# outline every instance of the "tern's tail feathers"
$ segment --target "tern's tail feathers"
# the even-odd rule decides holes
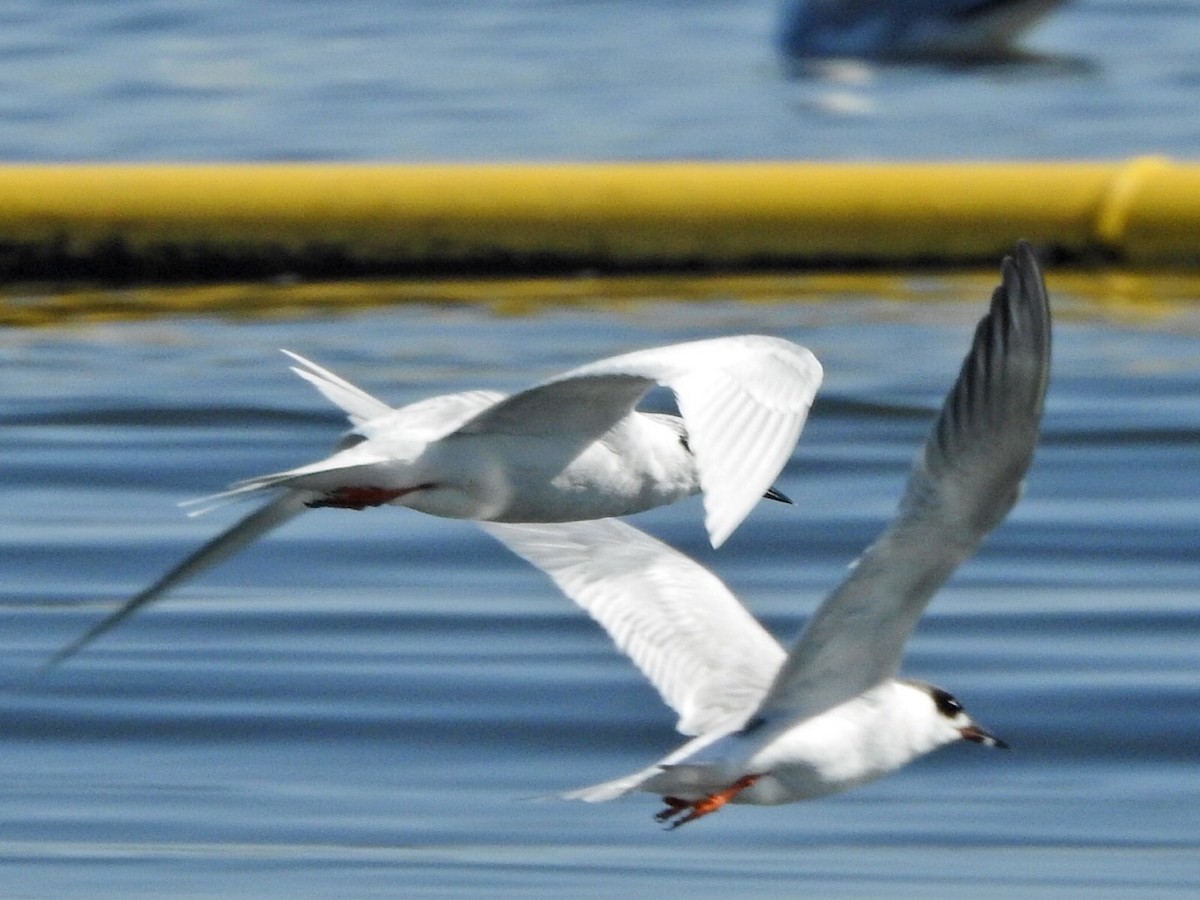
[[[359,445],[320,461],[292,469],[248,479],[233,484],[228,490],[182,502],[180,506],[188,508],[188,515],[192,517],[198,516],[238,500],[275,488],[311,489],[317,491],[338,485],[312,484],[312,477],[336,473],[348,474],[357,469],[366,471],[387,459],[383,456],[365,454]]]
[[[270,486],[256,481],[242,483],[230,489],[220,492],[179,502],[177,506],[186,509],[188,517],[197,517],[240,500],[245,499]]]
[[[325,397],[344,411],[355,426],[392,412],[392,408],[383,402],[319,365],[287,349],[281,351],[299,364],[291,369],[299,376],[311,383]]]

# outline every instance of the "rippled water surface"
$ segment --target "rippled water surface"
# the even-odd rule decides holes
[[[3,696],[0,761],[0,883],[9,897],[684,896],[1191,896],[1200,882],[1196,811],[1200,806],[1200,574],[1196,555],[1200,501],[1200,345],[1190,322],[1151,326],[1112,324],[1063,299],[1045,434],[1024,498],[1001,530],[936,599],[911,646],[905,671],[953,689],[979,718],[1016,747],[1009,755],[971,746],[949,748],[891,778],[839,797],[778,808],[736,808],[672,834],[653,825],[651,796],[597,806],[529,799],[639,767],[674,744],[673,717],[598,629],[540,578],[469,525],[399,510],[313,512],[134,619],[28,690]],[[763,504],[720,553],[708,552],[694,501],[641,517],[642,525],[709,563],[777,634],[789,636],[889,515],[910,459],[956,370],[983,297],[929,307],[876,303],[636,303],[503,318],[481,308],[408,307],[335,316],[253,321],[182,320],[0,332],[3,599],[0,662],[6,682],[26,678],[52,651],[239,514],[236,508],[189,521],[174,504],[249,474],[279,469],[321,455],[343,426],[337,414],[288,371],[276,347],[296,348],[395,404],[470,386],[512,389],[585,360],[647,344],[741,331],[775,332],[811,346],[825,362],[828,381],[781,487],[797,505]]]
[[[538,576],[467,524],[396,510],[313,512],[132,620],[45,679],[27,682],[48,655],[238,515],[235,508],[188,520],[176,502],[322,455],[345,423],[287,369],[278,347],[295,348],[395,404],[465,387],[512,389],[590,359],[655,343],[747,331],[781,334],[814,348],[828,375],[802,443],[779,484],[797,505],[763,504],[718,554],[706,549],[696,501],[640,517],[640,524],[711,565],[777,634],[790,637],[890,514],[911,457],[953,377],[987,293],[920,276],[929,303],[885,303],[870,294],[749,303],[735,291],[688,304],[633,299],[511,316],[471,303],[259,319],[183,318],[0,331],[0,684],[0,736],[0,895],[5,898],[716,897],[1194,897],[1200,889],[1200,327],[1189,294],[1145,321],[1145,296],[1126,290],[1120,321],[1075,300],[1050,275],[1059,314],[1045,435],[1022,502],[988,544],[937,597],[911,645],[905,671],[952,689],[1014,752],[950,747],[886,780],[838,797],[778,808],[735,808],[671,834],[653,825],[651,796],[596,806],[529,799],[628,772],[674,746],[673,717],[600,631]],[[852,68],[823,79],[788,78],[771,48],[772,0],[442,0],[259,2],[14,0],[0,5],[0,160],[107,160],[1115,157],[1144,152],[1194,156],[1200,127],[1200,1],[1076,0],[1030,37],[1043,65],[978,71]]]
[[[790,79],[773,48],[781,0],[302,0],[124,0],[8,0],[0,6],[0,156],[10,160],[479,159],[763,158],[1112,157],[1147,152],[1194,156],[1200,131],[1196,90],[1200,80],[1200,0],[1076,0],[1045,21],[1024,43],[1046,59],[1034,65],[954,72],[922,66],[882,69],[846,65],[819,79]]]

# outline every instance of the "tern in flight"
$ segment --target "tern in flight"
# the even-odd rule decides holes
[[[294,371],[347,413],[353,428],[331,456],[311,464],[241,482],[225,492],[190,502],[199,514],[231,500],[272,493],[277,496],[210,541],[53,656],[46,667],[56,666],[141,608],[309,508],[324,507],[362,509],[389,504],[443,517],[505,522],[559,522],[622,516],[665,505],[702,492],[707,530],[713,547],[721,546],[762,496],[787,501],[770,485],[791,456],[822,378],[822,368],[810,351],[785,339],[743,334],[641,350],[588,364],[510,396],[486,390],[442,395],[394,409],[322,367],[289,351]],[[658,385],[672,390],[681,416],[636,411],[635,405]]]
[[[609,633],[678,715],[677,729],[692,739],[651,766],[618,779],[561,795],[570,799],[603,802],[638,790],[660,795],[666,805],[656,818],[674,828],[733,803],[780,804],[831,794],[880,777],[943,745],[962,740],[998,747],[1006,746],[972,719],[950,692],[898,675],[905,644],[935,591],[1004,518],[1017,500],[1037,442],[1050,366],[1050,313],[1044,283],[1031,248],[1023,241],[1002,266],[1002,279],[937,420],[915,460],[894,519],[817,610],[794,645],[786,651],[713,574],[685,556],[623,522],[608,520],[563,524],[511,525],[483,523],[482,527],[547,574]]]

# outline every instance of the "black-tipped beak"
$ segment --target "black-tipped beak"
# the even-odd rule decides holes
[[[769,499],[789,504],[793,504],[793,501],[783,493],[772,487],[763,495],[765,499]]]
[[[964,740],[1000,749],[1010,749],[1009,745],[1004,741],[996,737],[981,727],[974,723],[959,730],[961,735]]]

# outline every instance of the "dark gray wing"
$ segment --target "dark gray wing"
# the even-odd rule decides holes
[[[970,351],[925,444],[916,459],[895,519],[863,555],[843,582],[820,607],[793,648],[758,712],[762,716],[811,716],[851,698],[896,674],[906,641],[934,593],[1014,506],[1036,446],[1050,366],[1050,313],[1045,286],[1032,249],[1023,241],[1003,264],[1003,282],[993,295],[990,312],[978,325]]]

